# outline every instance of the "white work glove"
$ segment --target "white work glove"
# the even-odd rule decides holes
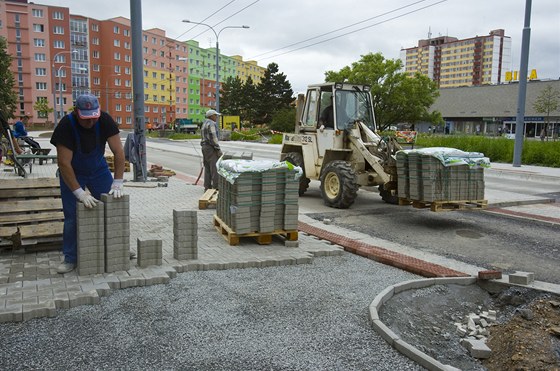
[[[113,195],[114,198],[120,198],[124,195],[123,188],[124,188],[123,179],[114,179],[110,190],[109,195]]]
[[[73,193],[78,200],[79,201],[83,203],[87,208],[92,208],[96,206],[96,205],[99,201],[93,197],[90,193],[85,191],[81,188],[79,188],[75,190],[74,189]]]
[[[322,124],[319,129],[321,133],[322,132],[323,132],[325,128],[324,124],[323,126]]]

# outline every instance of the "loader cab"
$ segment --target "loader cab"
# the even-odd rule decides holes
[[[339,130],[343,131],[351,125],[357,120],[361,121],[372,130],[375,131],[376,126],[372,107],[372,103],[369,86],[341,83],[329,83],[310,86],[306,94],[305,105],[300,122],[300,131],[308,132],[317,130],[322,124],[325,129]]]

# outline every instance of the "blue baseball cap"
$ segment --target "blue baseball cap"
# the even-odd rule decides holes
[[[79,95],[76,101],[76,106],[77,112],[79,117],[83,119],[95,119],[100,117],[100,108],[98,100],[94,95],[89,94]]]

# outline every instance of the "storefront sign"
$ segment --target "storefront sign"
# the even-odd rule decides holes
[[[519,71],[509,71],[505,73],[505,78],[506,82],[519,81]],[[528,77],[528,80],[534,80],[538,79],[536,69],[532,69]]]

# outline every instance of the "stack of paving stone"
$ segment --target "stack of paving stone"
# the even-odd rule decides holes
[[[95,208],[87,208],[81,203],[77,203],[77,271],[79,275],[106,273],[130,270],[130,236],[129,213],[129,196],[125,194],[122,198],[116,199],[106,194],[101,194],[101,200]]]
[[[216,208],[217,216],[236,233],[240,234],[251,233],[267,233],[285,230],[296,230],[298,221],[298,180],[296,176],[297,170],[279,167],[274,167],[264,170],[256,166],[260,170],[250,171],[251,165],[260,161],[245,161],[247,169],[237,174],[232,183],[222,175],[225,169],[221,168],[218,186],[219,190],[219,195]]]
[[[162,262],[162,240],[145,240],[138,238],[137,241],[137,266],[144,268],[153,265],[161,266]]]
[[[78,275],[100,274],[105,272],[105,231],[104,224],[105,214],[103,202],[99,202],[97,206],[93,208],[87,208],[82,202],[77,202],[77,271]]]
[[[109,273],[119,271],[125,271],[130,269],[130,211],[129,195],[124,195],[120,198],[113,198],[113,196],[106,194],[102,194],[101,199],[105,206],[105,272]]]
[[[174,244],[173,255],[176,260],[193,260],[198,259],[198,232],[197,211],[193,210],[173,210],[173,222]]]
[[[484,199],[484,168],[480,162],[473,165],[471,156],[465,152],[464,163],[447,165],[443,163],[438,156],[420,151],[410,150],[412,151],[400,151],[396,154],[398,183],[398,196],[409,200],[426,202],[443,201],[471,201]],[[477,161],[483,157],[476,157]]]

